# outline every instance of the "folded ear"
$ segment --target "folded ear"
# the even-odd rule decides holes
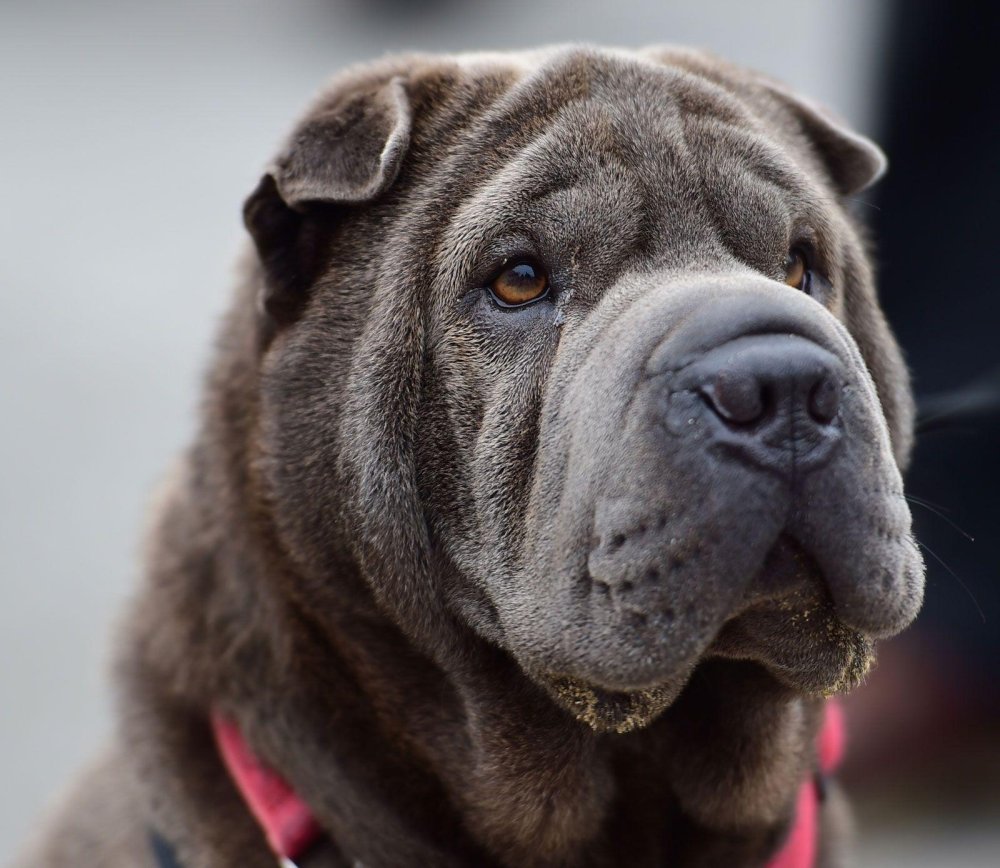
[[[881,149],[869,139],[851,130],[825,109],[805,98],[793,93],[779,84],[767,80],[765,87],[794,117],[822,160],[837,191],[843,195],[853,194],[871,185],[883,175],[887,167],[887,160]]]
[[[290,320],[301,306],[316,275],[317,231],[308,218],[310,206],[359,204],[373,200],[386,191],[395,180],[409,142],[411,124],[410,105],[401,75],[388,80],[354,77],[324,96],[297,128],[243,207],[244,222],[254,241],[266,277],[261,300],[263,309],[277,321]]]
[[[388,188],[395,179],[409,141],[410,129],[410,107],[402,77],[397,76],[379,86],[348,93],[336,93],[317,108],[294,133],[289,144],[276,161],[271,171],[281,197],[289,207],[300,208],[309,202],[326,203],[358,203],[373,199]]]

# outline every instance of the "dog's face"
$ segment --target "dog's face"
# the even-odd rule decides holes
[[[877,305],[861,243],[842,202],[882,170],[879,151],[771,83],[703,56],[670,50],[631,54],[572,49],[527,55],[393,61],[347,77],[316,105],[247,206],[247,220],[261,256],[265,316],[258,454],[273,520],[312,606],[336,606],[333,551],[350,545],[377,597],[408,634],[430,648],[451,631],[471,631],[508,651],[524,671],[592,726],[624,729],[646,722],[673,699],[699,661],[711,656],[758,661],[783,683],[810,694],[852,687],[869,666],[873,642],[909,624],[921,603],[923,574],[898,473],[909,447],[911,408],[905,371]]]

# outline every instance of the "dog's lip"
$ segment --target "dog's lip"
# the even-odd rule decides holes
[[[827,695],[845,692],[858,685],[866,675],[874,660],[874,643],[870,638],[844,624],[837,616],[830,597],[800,590],[781,598],[764,600],[726,620],[703,658],[751,661],[762,666],[787,687],[801,693]]]
[[[834,646],[814,647],[811,654],[812,662],[808,665],[790,665],[768,654],[766,649],[757,652],[747,651],[726,651],[711,649],[705,656],[705,660],[714,659],[753,662],[764,668],[777,681],[796,693],[825,697],[846,693],[863,683],[874,662],[874,648],[871,642],[858,633],[854,633],[846,649]],[[819,649],[827,653],[818,654]]]

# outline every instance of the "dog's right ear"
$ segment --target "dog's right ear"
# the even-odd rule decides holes
[[[375,199],[393,184],[409,143],[411,123],[410,104],[401,75],[386,81],[368,79],[343,86],[324,96],[297,129],[244,205],[243,220],[253,239],[264,271],[265,283],[260,301],[263,309],[276,323],[294,319],[306,298],[317,267],[316,227],[308,220],[309,211],[319,206],[361,204]]]
[[[881,178],[887,167],[887,159],[881,149],[870,139],[855,132],[825,109],[808,99],[792,92],[781,84],[761,79],[766,91],[790,112],[825,167],[835,190],[845,196],[860,192]]]

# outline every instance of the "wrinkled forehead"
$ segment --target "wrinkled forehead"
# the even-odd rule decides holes
[[[456,162],[441,169],[464,179],[465,189],[451,224],[450,243],[468,249],[479,238],[509,230],[547,232],[567,248],[584,248],[598,238],[612,247],[606,255],[620,257],[641,248],[646,257],[712,257],[733,244],[746,248],[779,246],[801,214],[822,212],[822,192],[778,130],[755,115],[736,94],[689,71],[635,55],[577,50],[543,60],[528,55],[514,71],[517,81],[465,131]]]

